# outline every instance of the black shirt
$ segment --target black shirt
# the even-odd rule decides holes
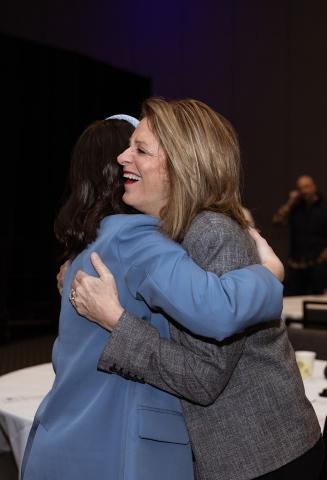
[[[300,261],[316,260],[323,249],[327,247],[327,203],[319,193],[318,199],[312,203],[308,203],[302,198],[292,209],[289,215],[290,237],[290,259]]]

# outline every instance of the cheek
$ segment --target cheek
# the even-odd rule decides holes
[[[160,177],[160,184],[159,182],[157,191],[160,197],[164,199],[167,199],[169,195],[170,191],[170,185],[169,178],[167,172],[163,172]]]
[[[170,179],[169,174],[167,166],[166,161],[162,164],[161,163],[160,171],[163,181],[167,189],[168,187],[169,189]]]
[[[163,176],[163,184],[166,191],[169,192],[170,190],[170,182],[169,178],[168,173],[166,170]]]
[[[160,164],[152,173],[152,178],[154,178],[157,185],[164,186],[165,186],[165,188],[169,185],[169,181],[168,172],[166,168]]]

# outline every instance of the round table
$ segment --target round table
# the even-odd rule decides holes
[[[14,456],[19,469],[21,464],[29,432],[37,409],[40,403],[43,398],[51,388],[55,377],[51,362],[15,371],[0,377],[0,451],[7,451],[12,450]]]
[[[36,411],[42,399],[51,388],[54,380],[54,373],[51,363],[48,363],[23,369],[1,376],[0,381],[0,451],[5,451],[12,450],[19,469],[20,468],[27,439]],[[313,377],[304,381],[305,391],[308,398],[312,404],[318,417],[319,422],[322,429],[327,415],[327,398],[319,396],[320,392],[327,387],[327,380],[324,376],[323,371],[327,365],[327,361],[316,360],[314,367]]]

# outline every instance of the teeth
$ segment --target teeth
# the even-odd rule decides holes
[[[128,179],[137,181],[141,179],[141,177],[137,175],[128,173],[124,173],[123,176],[124,178],[128,178]]]

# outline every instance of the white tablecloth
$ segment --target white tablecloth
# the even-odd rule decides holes
[[[20,467],[29,432],[37,409],[42,399],[50,389],[54,380],[54,373],[51,363],[39,365],[15,371],[6,375],[0,376],[0,451],[5,451],[12,450],[18,467]]]
[[[311,295],[309,296],[292,296],[284,297],[283,302],[283,307],[282,318],[285,319],[287,318],[297,320],[301,320],[303,317],[303,301],[307,300],[318,301],[322,301],[327,302],[327,295]]]
[[[318,394],[327,388],[327,380],[324,376],[324,370],[327,365],[327,361],[320,360],[316,360],[314,364],[314,370],[312,378],[306,379],[304,381],[305,392],[307,397],[310,401],[315,410],[317,416],[322,430],[324,426],[325,420],[327,416],[327,397],[322,397]]]
[[[54,378],[54,372],[50,363],[19,370],[0,377],[0,451],[7,451],[12,449],[18,467],[20,467],[29,431],[31,427],[35,413],[42,399],[51,388]],[[319,394],[324,388],[327,388],[327,381],[323,375],[323,370],[327,365],[327,361],[316,360],[314,370],[313,378],[305,380],[304,384],[307,397],[311,401],[319,420],[320,425],[322,429],[327,415],[327,398],[320,397]]]

